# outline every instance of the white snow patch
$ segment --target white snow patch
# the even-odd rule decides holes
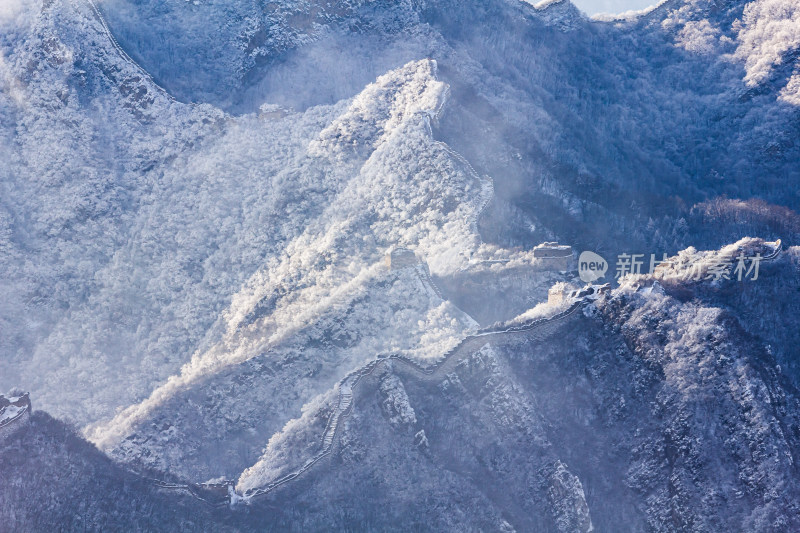
[[[399,245],[413,249],[437,273],[455,272],[481,243],[472,222],[483,203],[487,185],[462,158],[432,138],[429,121],[441,108],[447,85],[435,80],[436,64],[432,60],[415,61],[382,76],[352,100],[347,108],[307,146],[312,168],[331,168],[333,192],[318,217],[298,225],[306,230],[286,244],[283,252],[269,260],[232,298],[229,308],[222,314],[224,331],[219,342],[200,352],[142,402],[122,411],[108,423],[87,428],[86,435],[102,449],[112,448],[160,404],[202,378],[280,346],[304,328],[349,307],[387,274],[383,261],[387,249]],[[415,356],[446,351],[461,338],[469,317],[429,293],[424,308],[403,310],[407,317],[398,316],[353,356],[353,363],[397,347]],[[317,188],[316,174],[294,178],[297,187]],[[255,313],[264,300],[274,302],[269,313]],[[396,302],[409,301],[398,293]],[[408,323],[419,326],[409,333]]]
[[[14,418],[21,412],[26,409],[23,407],[19,407],[12,405],[10,405],[1,410],[0,411],[0,424],[4,423]]]
[[[786,53],[800,48],[800,4],[795,0],[756,0],[745,7],[743,18],[734,25],[734,29],[738,31],[736,57],[744,61],[746,72],[745,80],[749,86],[754,86],[766,80],[771,74],[775,67],[783,62]]]

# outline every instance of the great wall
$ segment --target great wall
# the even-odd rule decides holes
[[[330,417],[321,438],[321,447],[318,453],[297,470],[271,482],[264,487],[245,492],[242,496],[243,501],[248,502],[254,498],[267,494],[290,481],[294,480],[332,452],[342,420],[351,414],[354,401],[354,391],[363,378],[392,362],[399,362],[409,367],[428,380],[449,373],[462,358],[478,351],[490,341],[504,339],[511,335],[534,332],[543,333],[547,326],[555,326],[571,316],[584,305],[585,300],[577,300],[566,309],[550,317],[537,319],[521,324],[505,327],[501,329],[487,328],[466,337],[450,350],[434,365],[427,367],[399,353],[382,354],[346,376],[338,384],[339,395],[336,408]]]
[[[7,398],[0,394],[0,439],[7,437],[22,425],[30,417],[31,405],[28,392],[20,395],[14,396]]]
[[[147,80],[163,95],[173,102],[177,101],[173,96],[156,82],[151,75],[132,58],[119,44],[111,31],[107,22],[100,9],[93,0],[87,0],[88,4],[98,20],[104,33],[114,48],[124,61],[128,62],[134,69],[138,71],[143,78]]]

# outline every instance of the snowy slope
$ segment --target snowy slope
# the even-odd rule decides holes
[[[149,421],[152,411],[186,389],[196,395],[195,386],[230,389],[230,377],[221,381],[214,378],[259,356],[261,364],[290,367],[226,398],[239,408],[249,405],[249,419],[238,421],[239,430],[253,426],[266,438],[286,421],[280,419],[336,382],[343,374],[384,351],[399,350],[432,358],[458,340],[471,320],[451,304],[442,302],[427,279],[411,267],[397,274],[387,271],[383,256],[396,244],[410,247],[439,274],[459,268],[459,261],[480,243],[469,223],[479,207],[481,182],[460,159],[430,137],[429,122],[444,104],[446,86],[434,79],[435,63],[423,60],[381,77],[358,97],[308,144],[306,159],[295,174],[294,187],[325,188],[322,206],[310,205],[314,194],[302,195],[305,230],[293,239],[232,297],[230,307],[222,313],[221,338],[205,352],[197,352],[180,373],[155,390],[143,404],[126,409],[113,421],[92,431],[92,439],[107,450],[115,445],[142,421]],[[183,401],[176,401],[162,417],[183,417]],[[270,425],[257,406],[271,399]],[[173,432],[167,444],[177,450],[185,447]],[[213,413],[199,413],[212,427],[220,425]],[[183,431],[196,433],[196,422],[192,417]],[[315,368],[312,377],[302,368],[310,364]],[[213,436],[223,440],[231,428]],[[311,212],[320,212],[315,221],[309,218]],[[219,463],[212,455],[203,460]],[[200,431],[193,439],[208,437]]]
[[[631,530],[795,530],[797,526],[797,290],[800,133],[798,9],[788,0],[671,0],[636,18],[612,22],[588,21],[567,1],[279,2],[58,0],[7,4],[0,13],[0,386],[23,384],[40,407],[83,428],[85,436],[125,467],[161,470],[194,482],[225,476],[243,492],[270,488],[268,495],[250,501],[252,518],[299,529],[614,530],[622,518]],[[766,269],[764,283],[702,285],[680,269],[628,281],[606,298],[541,330],[512,333],[458,354],[441,374],[421,372],[486,323],[545,316],[547,288],[571,275],[542,271],[529,249],[551,239],[609,256],[619,251],[669,252],[706,262],[768,247],[755,234],[795,245]],[[422,264],[389,269],[385,254],[399,245],[413,250]],[[295,483],[270,485],[302,470]],[[346,414],[331,433],[331,414]]]

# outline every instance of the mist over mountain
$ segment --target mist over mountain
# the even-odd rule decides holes
[[[395,1],[15,0],[0,8],[0,390],[28,390],[35,409],[0,405],[0,499],[0,514],[11,531],[87,530],[796,531],[800,526],[796,464],[800,454],[798,320],[800,284],[800,7],[790,0],[669,0],[639,15],[589,19],[569,2],[410,0]],[[581,290],[576,257],[587,249],[608,260],[607,287]],[[619,253],[670,258],[657,270],[614,279]],[[751,261],[744,277],[733,270],[739,257]]]

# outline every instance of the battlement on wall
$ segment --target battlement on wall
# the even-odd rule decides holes
[[[545,242],[533,248],[533,255],[540,268],[544,270],[565,271],[570,269],[573,259],[573,251],[571,246],[567,245],[561,245],[556,242]]]
[[[0,394],[0,438],[4,438],[11,434],[28,421],[32,408],[28,393],[17,396],[6,397]]]
[[[415,266],[421,262],[421,261],[412,250],[401,247],[397,247],[388,252],[385,259],[386,265],[390,270],[394,270],[411,266]]]

